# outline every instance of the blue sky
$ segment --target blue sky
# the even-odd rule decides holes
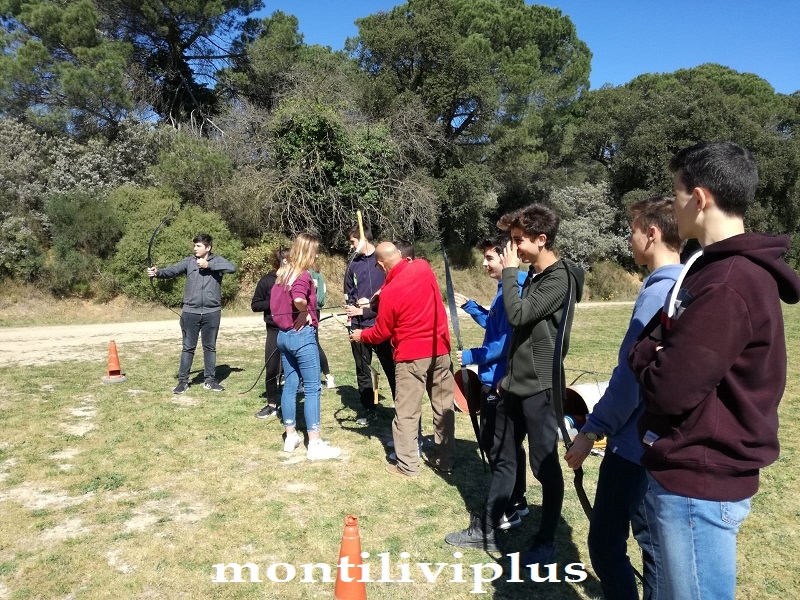
[[[593,51],[591,85],[593,90],[606,83],[620,85],[643,73],[665,73],[710,62],[718,63],[742,72],[754,73],[766,80],[780,93],[789,94],[800,89],[800,3],[796,0],[573,0],[546,1],[536,3],[558,8],[574,22],[580,37]],[[326,45],[335,50],[343,48],[345,39],[356,35],[355,19],[383,10],[388,10],[402,2],[390,0],[264,0],[265,8],[261,16],[280,10],[298,17],[300,30],[306,43]]]

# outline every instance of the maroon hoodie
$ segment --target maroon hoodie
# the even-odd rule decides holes
[[[665,311],[652,320],[628,354],[630,364],[640,383],[646,409],[638,425],[645,451],[643,465],[664,488],[682,496],[721,501],[737,501],[753,496],[758,489],[759,469],[774,462],[779,454],[777,409],[785,387],[787,361],[781,300],[794,305],[800,298],[800,277],[783,261],[789,246],[789,237],[744,233],[707,246],[668,299]],[[678,307],[670,319],[666,312],[671,304]]]

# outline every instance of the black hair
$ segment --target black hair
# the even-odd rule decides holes
[[[193,238],[193,243],[202,243],[210,248],[213,244],[213,240],[212,236],[206,233],[199,233]]]
[[[476,245],[476,249],[477,249],[484,253],[487,249],[493,249],[500,256],[502,256],[505,250],[507,244],[510,240],[510,235],[506,232],[501,232],[489,237],[485,238]]]
[[[348,239],[355,237],[356,238],[360,238],[360,233],[358,224],[355,224],[348,229],[346,233]],[[372,243],[374,238],[372,232],[368,227],[364,226],[363,229],[365,238],[368,242]]]
[[[669,165],[670,170],[678,175],[689,194],[695,187],[705,187],[714,197],[714,201],[721,211],[729,215],[743,217],[747,209],[754,200],[758,181],[758,174],[756,162],[750,151],[730,141],[718,141],[701,143],[682,149],[671,158]]]

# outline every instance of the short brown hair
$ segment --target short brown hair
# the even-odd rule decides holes
[[[513,228],[520,228],[532,239],[542,234],[546,236],[545,248],[552,251],[560,220],[556,212],[545,205],[535,203],[504,215],[500,219],[497,224],[498,229],[506,232]]]
[[[681,250],[682,241],[679,236],[676,218],[674,212],[674,198],[663,196],[655,196],[632,203],[628,210],[631,217],[631,226],[644,230],[652,226],[657,227],[661,233],[662,240],[669,248],[677,252]]]

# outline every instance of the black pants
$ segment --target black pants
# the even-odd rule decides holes
[[[277,406],[281,397],[278,392],[278,384],[281,373],[281,356],[277,344],[277,340],[279,329],[271,327],[266,327],[265,354],[265,392],[267,403],[273,406]]]
[[[492,451],[496,422],[496,409],[499,398],[496,392],[487,386],[483,386],[481,390],[480,419],[480,445],[489,461],[490,469],[493,469],[492,458]],[[518,448],[517,461],[517,471],[516,480],[510,500],[511,504],[521,500],[525,496],[526,488],[526,476],[527,470],[525,449],[521,443]],[[508,506],[506,512],[511,512],[511,506]]]
[[[388,382],[394,400],[395,395],[395,366],[391,341],[387,340],[379,344],[375,345],[351,342],[351,348],[355,363],[357,381],[361,403],[365,410],[374,410],[374,396],[372,380],[369,368],[372,362],[373,353],[377,356]]]
[[[320,368],[322,372],[326,376],[330,374],[330,369],[328,360],[326,355],[319,342],[319,328],[315,328],[318,349],[319,357]],[[318,312],[318,319],[319,317],[319,310]]]
[[[539,530],[534,539],[533,544],[552,542],[562,509],[564,493],[564,481],[558,454],[557,424],[552,402],[552,390],[548,389],[530,397],[522,398],[503,392],[496,403],[496,422],[491,457],[492,473],[486,507],[486,514],[496,526],[509,504],[517,479],[517,457],[526,435],[528,436],[530,465],[534,476],[542,485],[542,516]]]

